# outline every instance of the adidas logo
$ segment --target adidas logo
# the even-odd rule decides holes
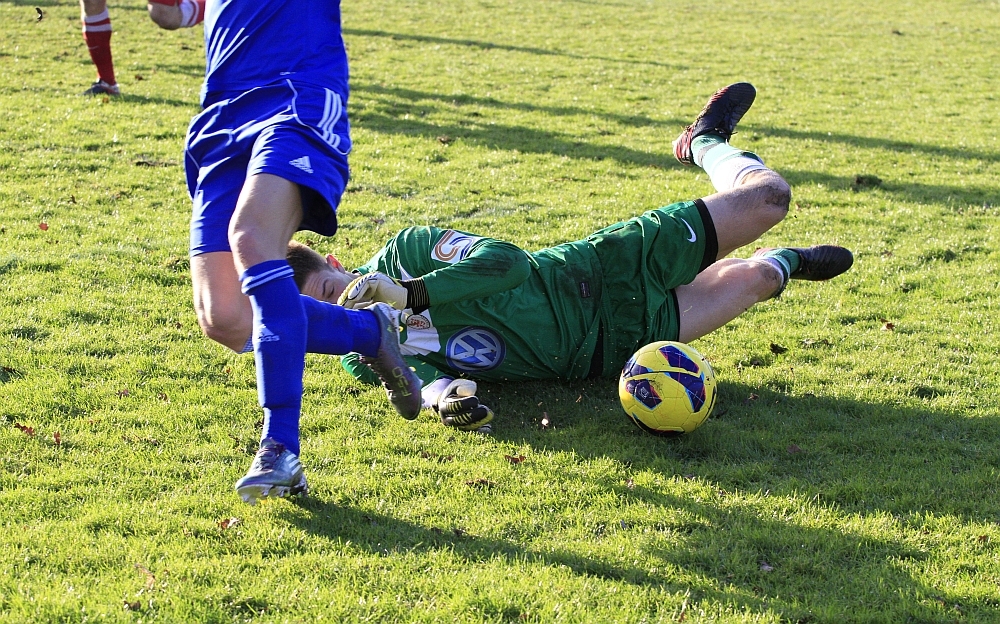
[[[280,336],[272,332],[266,327],[262,327],[258,337],[259,342],[272,342],[280,340]]]
[[[310,174],[314,173],[308,156],[302,156],[302,157],[289,161],[289,165],[290,164]]]

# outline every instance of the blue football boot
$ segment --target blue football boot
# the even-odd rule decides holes
[[[307,492],[307,484],[302,465],[297,456],[286,449],[285,445],[270,438],[264,438],[247,474],[236,483],[235,488],[245,503],[254,504],[260,499],[270,496],[282,497],[290,495],[303,494]]]

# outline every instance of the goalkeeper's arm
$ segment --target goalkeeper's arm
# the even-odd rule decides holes
[[[458,262],[440,267],[414,280],[406,287],[426,296],[426,307],[455,301],[484,298],[517,287],[530,277],[533,267],[537,265],[531,256],[515,245],[494,239],[484,238],[473,246],[467,256]]]
[[[429,307],[458,301],[483,298],[515,288],[529,278],[537,263],[530,254],[508,242],[430,227],[411,227],[403,230],[364,266],[358,271],[365,274],[354,280],[338,300],[344,307],[361,308],[376,302],[385,302],[399,309],[409,309],[418,314]],[[464,240],[458,247],[450,247],[445,243]]]

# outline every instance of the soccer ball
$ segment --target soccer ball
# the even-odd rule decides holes
[[[643,346],[625,364],[619,382],[619,394],[622,406],[632,421],[642,429],[655,435],[676,436],[692,432],[706,420],[714,405],[716,397],[716,380],[709,362],[692,347],[680,342],[662,341]]]

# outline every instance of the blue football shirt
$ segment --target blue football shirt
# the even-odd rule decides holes
[[[346,103],[348,92],[348,73],[347,58],[342,35],[339,0],[207,0],[204,24],[206,51],[206,75],[201,94],[202,105],[206,107],[219,100],[233,97],[250,89],[274,83],[287,78],[328,88],[338,93]]]

